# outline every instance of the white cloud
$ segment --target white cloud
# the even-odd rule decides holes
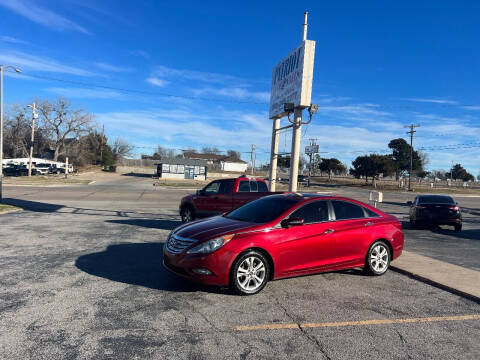
[[[163,87],[169,84],[169,81],[164,80],[156,77],[150,77],[146,79],[146,83],[147,82],[151,84],[159,87]]]
[[[23,70],[31,70],[55,73],[62,73],[81,76],[91,76],[95,73],[76,67],[63,64],[55,60],[48,58],[17,51],[2,50],[0,53],[0,63],[6,64],[10,64]]]
[[[118,66],[102,62],[98,62],[94,64],[99,68],[99,69],[110,72],[121,72],[119,73],[127,72],[131,72],[132,70],[133,69]]]
[[[69,98],[99,99],[111,99],[122,98],[124,95],[119,92],[114,91],[110,90],[91,89],[81,88],[64,88],[55,87],[51,88],[48,88],[44,90]]]
[[[150,59],[150,56],[146,51],[142,50],[132,50],[131,52],[130,50],[130,55],[146,58],[144,59]]]
[[[235,81],[237,82],[242,80],[238,78],[233,76],[215,73],[180,69],[169,68],[165,66],[156,66],[152,74],[153,77],[164,78],[170,78],[199,81],[209,83],[226,83]]]
[[[441,99],[437,99],[421,98],[401,98],[401,100],[416,102],[430,103],[441,104],[457,105],[459,101]]]
[[[3,6],[20,15],[32,21],[49,28],[59,31],[69,30],[89,34],[89,32],[85,28],[66,18],[50,10],[33,3],[33,2],[26,0],[1,0],[0,6]]]
[[[29,42],[12,37],[8,36],[0,36],[0,41],[3,42],[15,44],[21,44],[26,45],[30,44]]]
[[[364,115],[373,116],[390,116],[391,113],[384,111],[378,109],[379,105],[375,104],[353,104],[351,105],[329,106],[319,106],[319,113],[333,113],[342,114],[348,116],[353,116],[351,115],[360,116],[366,116]]]
[[[255,91],[251,91],[244,87],[225,87],[221,88],[205,87],[207,88],[193,90],[195,95],[199,96],[207,94],[211,94],[234,98],[239,99],[253,99],[264,102],[268,102],[270,98],[270,92]]]

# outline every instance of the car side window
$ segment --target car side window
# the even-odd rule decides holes
[[[298,209],[290,215],[290,218],[299,218],[304,219],[304,224],[310,224],[315,223],[324,222],[329,220],[328,207],[327,201],[314,201],[316,202],[309,203],[305,205]]]
[[[371,210],[367,208],[363,207],[363,208],[366,213],[368,218],[379,217],[381,216]]]
[[[257,182],[258,181],[250,181],[250,191],[252,192],[256,192],[258,191]]]
[[[250,192],[250,182],[247,180],[241,180],[239,185],[238,192]]]
[[[222,194],[228,194],[230,193],[232,188],[233,182],[232,180],[225,180],[220,182],[219,192],[217,193]]]
[[[204,190],[205,194],[215,194],[219,192],[220,184],[220,182],[216,181],[206,186]]]
[[[268,189],[266,185],[263,181],[259,181],[258,183],[257,181],[258,188],[258,192],[268,192]]]
[[[335,213],[336,220],[356,219],[366,217],[361,206],[349,202],[343,201],[332,201],[332,205]]]

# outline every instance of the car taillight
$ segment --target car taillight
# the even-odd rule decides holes
[[[459,211],[461,209],[457,206],[450,206],[449,209],[451,209],[455,211]]]

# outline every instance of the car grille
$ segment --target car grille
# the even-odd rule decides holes
[[[171,235],[168,239],[167,241],[166,248],[168,252],[176,254],[183,252],[186,248],[193,244],[197,242],[197,240],[188,238],[181,237],[177,235]]]

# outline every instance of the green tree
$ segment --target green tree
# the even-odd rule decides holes
[[[357,157],[352,163],[353,167],[350,170],[350,174],[358,178],[365,176],[365,182],[368,183],[368,177],[375,178],[380,174],[384,174],[385,177],[392,174],[394,170],[394,164],[392,158],[388,155],[384,155],[372,154]]]
[[[398,138],[390,141],[388,145],[392,150],[392,159],[395,165],[395,169],[396,179],[398,180],[399,176],[404,174],[410,170],[410,162],[411,146],[402,138]],[[418,151],[413,151],[413,170],[418,172],[423,171],[423,166],[422,159]],[[426,154],[422,155],[426,160]]]
[[[451,169],[449,173],[445,173],[448,178],[453,178],[454,180],[473,181],[474,181],[474,176],[471,174],[467,172],[467,170],[462,167],[461,164],[455,164]]]
[[[331,174],[333,173],[338,175],[338,174],[346,172],[346,167],[342,164],[340,160],[335,158],[324,158],[323,160],[322,158],[320,163],[319,168],[321,172],[327,172],[329,179],[331,178]]]

